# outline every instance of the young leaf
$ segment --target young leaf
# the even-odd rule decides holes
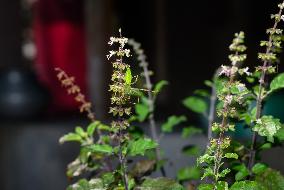
[[[225,159],[226,158],[238,159],[238,155],[235,153],[226,153],[225,155]]]
[[[205,101],[203,99],[196,97],[189,97],[184,100],[183,101],[183,105],[194,112],[198,113],[202,114],[200,113],[205,113],[207,109],[207,105]]]
[[[224,181],[218,181],[218,183],[216,185],[216,190],[228,190],[228,183]]]
[[[168,81],[163,80],[159,81],[155,86],[154,89],[154,93],[157,94],[167,85],[169,84]]]
[[[89,137],[93,136],[95,130],[98,125],[98,121],[94,122],[92,122],[87,128],[87,132],[88,136],[91,136]]]
[[[268,92],[272,92],[281,88],[284,88],[284,73],[280,73],[282,74],[277,75],[272,81],[270,84],[270,91]]]
[[[278,130],[276,134],[275,135],[276,139],[277,137],[279,141],[283,141],[284,139],[284,128],[282,125],[282,128]]]
[[[82,137],[79,135],[75,133],[69,133],[65,135],[59,139],[60,144],[63,144],[64,142],[73,141],[82,142]]]
[[[185,116],[178,116],[172,115],[174,116],[170,116],[167,121],[167,122],[162,125],[162,131],[165,132],[172,132],[174,126],[175,126],[181,123],[186,121],[187,120]]]
[[[202,129],[193,127],[185,127],[187,128],[183,128],[182,131],[182,136],[183,138],[187,138],[193,135],[202,133]]]
[[[254,165],[252,169],[252,172],[255,174],[260,174],[264,172],[267,168],[267,166],[266,165],[261,163],[258,163]]]
[[[131,85],[132,81],[132,73],[130,68],[128,67],[125,74],[125,81],[126,85]]]
[[[103,144],[94,144],[87,147],[91,152],[93,152],[105,154],[112,154],[113,152],[113,147],[109,146],[111,145]]]
[[[80,127],[76,127],[75,130],[76,134],[77,134],[84,138],[85,137],[87,136],[84,130]]]
[[[139,122],[143,122],[147,117],[149,113],[149,110],[148,105],[144,104],[136,104],[135,107],[135,112],[137,113],[137,117],[139,121]]]
[[[156,148],[159,145],[156,142],[148,138],[144,138],[143,140],[142,138],[134,141],[130,141],[128,147],[128,152],[130,156],[134,156],[139,155],[145,156],[144,155],[147,150]]]

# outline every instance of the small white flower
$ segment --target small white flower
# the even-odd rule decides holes
[[[228,95],[225,97],[225,101],[227,104],[231,104],[232,100],[233,100],[233,96],[232,95]]]
[[[227,66],[221,65],[221,72],[220,70],[219,76],[223,75],[224,74],[226,76],[230,76],[231,72],[231,67]]]
[[[111,52],[110,50],[108,55],[107,56],[108,61],[112,56],[116,54],[116,51],[111,50]]]
[[[250,68],[246,67],[244,69],[243,67],[243,72],[248,76],[252,75],[252,73],[247,70]]]
[[[281,18],[282,21],[284,21],[284,15],[282,15]]]

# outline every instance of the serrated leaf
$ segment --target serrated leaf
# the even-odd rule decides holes
[[[147,117],[149,113],[149,110],[148,105],[144,104],[136,104],[135,107],[135,111],[137,115],[137,117],[139,121],[139,122],[143,122]]]
[[[181,123],[186,121],[187,120],[185,116],[178,116],[172,115],[174,116],[170,116],[167,121],[167,122],[162,125],[162,131],[165,132],[171,132],[173,131],[173,127]]]
[[[219,175],[220,177],[224,177],[229,173],[232,171],[228,168],[227,168],[223,170],[222,171]]]
[[[187,168],[183,168],[178,171],[177,178],[179,181],[192,180],[197,180],[201,177],[201,173],[200,168],[196,167],[185,167]]]
[[[242,181],[238,182],[235,182],[230,188],[230,190],[259,190],[259,188],[258,184],[254,181]]]
[[[252,169],[252,172],[255,174],[260,174],[264,172],[268,167],[264,164],[260,163],[258,163],[254,165]]]
[[[105,144],[94,144],[89,146],[86,148],[92,152],[100,153],[105,154],[112,154],[113,152],[113,147],[109,145]]]
[[[156,148],[159,145],[156,142],[148,138],[141,138],[139,139],[134,141],[130,141],[128,147],[128,154],[131,156],[141,155],[144,156],[145,152],[148,150]]]
[[[270,91],[268,92],[272,92],[279,89],[284,88],[284,73],[280,73],[282,74],[279,74],[274,78],[270,84]]]
[[[179,184],[173,180],[172,179],[164,178],[155,178],[157,179],[146,178],[146,179],[142,184],[142,185],[134,189],[135,190],[184,190],[184,188]]]
[[[191,136],[196,134],[200,134],[202,133],[202,129],[194,127],[185,127],[187,128],[183,128],[182,131],[182,136],[183,138],[187,138]]]
[[[234,159],[238,159],[238,155],[235,153],[226,153],[225,155],[225,159],[226,158],[232,159],[230,158]]]
[[[187,108],[194,112],[198,113],[202,114],[200,113],[205,113],[207,109],[207,105],[205,101],[203,99],[196,97],[189,97],[184,100],[183,101],[183,105]]]
[[[59,139],[60,144],[62,144],[62,143],[71,141],[78,142],[82,142],[82,137],[79,135],[75,133],[69,133],[65,135]]]
[[[165,86],[169,84],[168,81],[162,80],[160,81],[155,85],[154,89],[154,93],[156,94],[160,92],[161,92],[161,91]]]
[[[128,66],[127,69],[125,73],[125,81],[126,85],[131,85],[132,81],[132,73],[130,68]]]

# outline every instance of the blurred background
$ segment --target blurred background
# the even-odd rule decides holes
[[[276,11],[278,1],[234,0],[173,1],[167,0],[26,0],[0,0],[0,150],[0,190],[63,190],[68,183],[65,173],[66,165],[75,158],[79,148],[72,144],[58,145],[58,138],[78,125],[85,126],[87,122],[84,115],[79,113],[77,104],[59,84],[54,68],[59,67],[75,78],[80,87],[93,103],[94,108],[97,118],[104,121],[109,119],[107,114],[109,102],[108,85],[110,80],[111,66],[107,61],[106,56],[109,49],[107,45],[109,37],[118,34],[118,29],[122,28],[123,35],[141,42],[150,62],[150,66],[155,74],[153,81],[168,80],[170,84],[159,98],[157,114],[160,120],[171,114],[188,114],[193,123],[198,119],[195,115],[185,110],[181,104],[181,100],[192,93],[195,89],[204,88],[203,80],[212,78],[213,74],[218,66],[229,63],[227,57],[229,53],[228,48],[234,33],[242,30],[246,33],[248,50],[249,55],[247,64],[252,66],[258,63],[257,58],[260,40],[266,39],[265,30],[271,26],[270,15]],[[267,153],[266,161],[271,163],[273,167],[284,171],[284,164],[274,161],[283,155],[283,149],[277,149]],[[284,105],[283,92],[279,92],[269,105],[283,121],[282,105]],[[284,71],[284,66],[279,65],[279,72]],[[177,141],[172,150],[182,142]],[[168,146],[166,141],[163,146]],[[203,143],[200,139],[196,141]]]

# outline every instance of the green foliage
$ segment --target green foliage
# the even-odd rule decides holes
[[[273,118],[273,116],[269,116],[265,115],[258,119],[256,123],[256,124],[253,129],[255,131],[261,136],[267,137],[267,140],[271,142],[273,142],[274,136],[281,127],[282,127],[279,119]]]
[[[184,189],[181,185],[177,183],[173,180],[166,178],[155,178],[157,179],[146,178],[146,179],[142,184],[142,185],[134,189],[137,190],[184,190]]]
[[[227,158],[234,159],[238,159],[238,155],[235,153],[226,153],[224,157]]]
[[[132,81],[132,73],[130,67],[127,67],[127,69],[125,75],[125,80],[124,78],[126,85],[131,85]]]
[[[149,108],[147,104],[141,103],[140,104],[136,104],[135,107],[135,111],[137,115],[138,121],[141,122],[143,122],[146,118],[147,120],[147,117],[149,113]]]
[[[239,164],[241,165],[234,166],[233,169],[238,171],[237,172],[235,175],[235,180],[238,181],[245,179],[249,174],[249,170],[247,168],[244,164]]]
[[[93,179],[89,181],[86,180],[86,179],[82,179],[80,180],[76,183],[68,187],[67,190],[89,190],[93,189],[100,190],[107,190],[107,189],[103,187],[103,183],[101,179]]]
[[[260,188],[256,190],[284,190],[284,178],[280,173],[280,172],[274,170],[269,168],[270,169],[267,169],[263,172],[256,176],[255,181],[259,184]]]
[[[230,190],[259,190],[259,187],[257,183],[253,181],[238,181],[240,182],[235,182],[230,188]]]
[[[203,131],[199,128],[193,127],[186,127],[182,129],[182,136],[183,138],[187,138],[192,136],[196,134],[201,134],[202,132]]]
[[[197,146],[193,145],[190,145],[183,147],[182,152],[187,155],[192,156],[196,156],[200,155],[200,148]]]
[[[198,186],[198,190],[210,190],[214,189],[214,185],[210,184],[201,184]]]
[[[128,154],[131,156],[141,155],[144,156],[146,151],[152,149],[156,148],[158,144],[154,141],[148,138],[141,138],[139,139],[134,141],[130,141],[128,147]]]
[[[183,168],[178,171],[177,178],[179,181],[194,180],[196,180],[200,178],[201,176],[201,171],[199,167],[186,167],[184,168]]]
[[[203,99],[196,97],[189,97],[184,100],[183,101],[183,105],[187,108],[194,112],[199,113],[205,113],[207,109],[207,105],[205,101]]]
[[[266,172],[264,171],[268,168],[267,167],[265,164],[259,163],[257,163],[253,166],[252,171],[253,173],[257,175],[262,174],[260,173]]]
[[[168,133],[168,132],[172,132],[173,131],[173,127],[175,127],[175,126],[180,124],[181,123],[186,121],[187,120],[185,116],[178,116],[172,115],[174,116],[170,116],[167,121],[167,122],[162,125],[162,131]]]
[[[105,144],[94,144],[92,145],[91,145],[87,147],[89,151],[96,153],[107,154],[112,154],[113,152],[113,147],[109,145]]]
[[[156,94],[160,93],[163,88],[170,83],[167,82],[169,81],[162,80],[160,81],[155,85],[154,89],[154,93]]]
[[[268,92],[272,92],[278,90],[282,88],[284,88],[284,73],[280,73],[282,74],[279,74],[274,78],[270,84],[270,91]]]

